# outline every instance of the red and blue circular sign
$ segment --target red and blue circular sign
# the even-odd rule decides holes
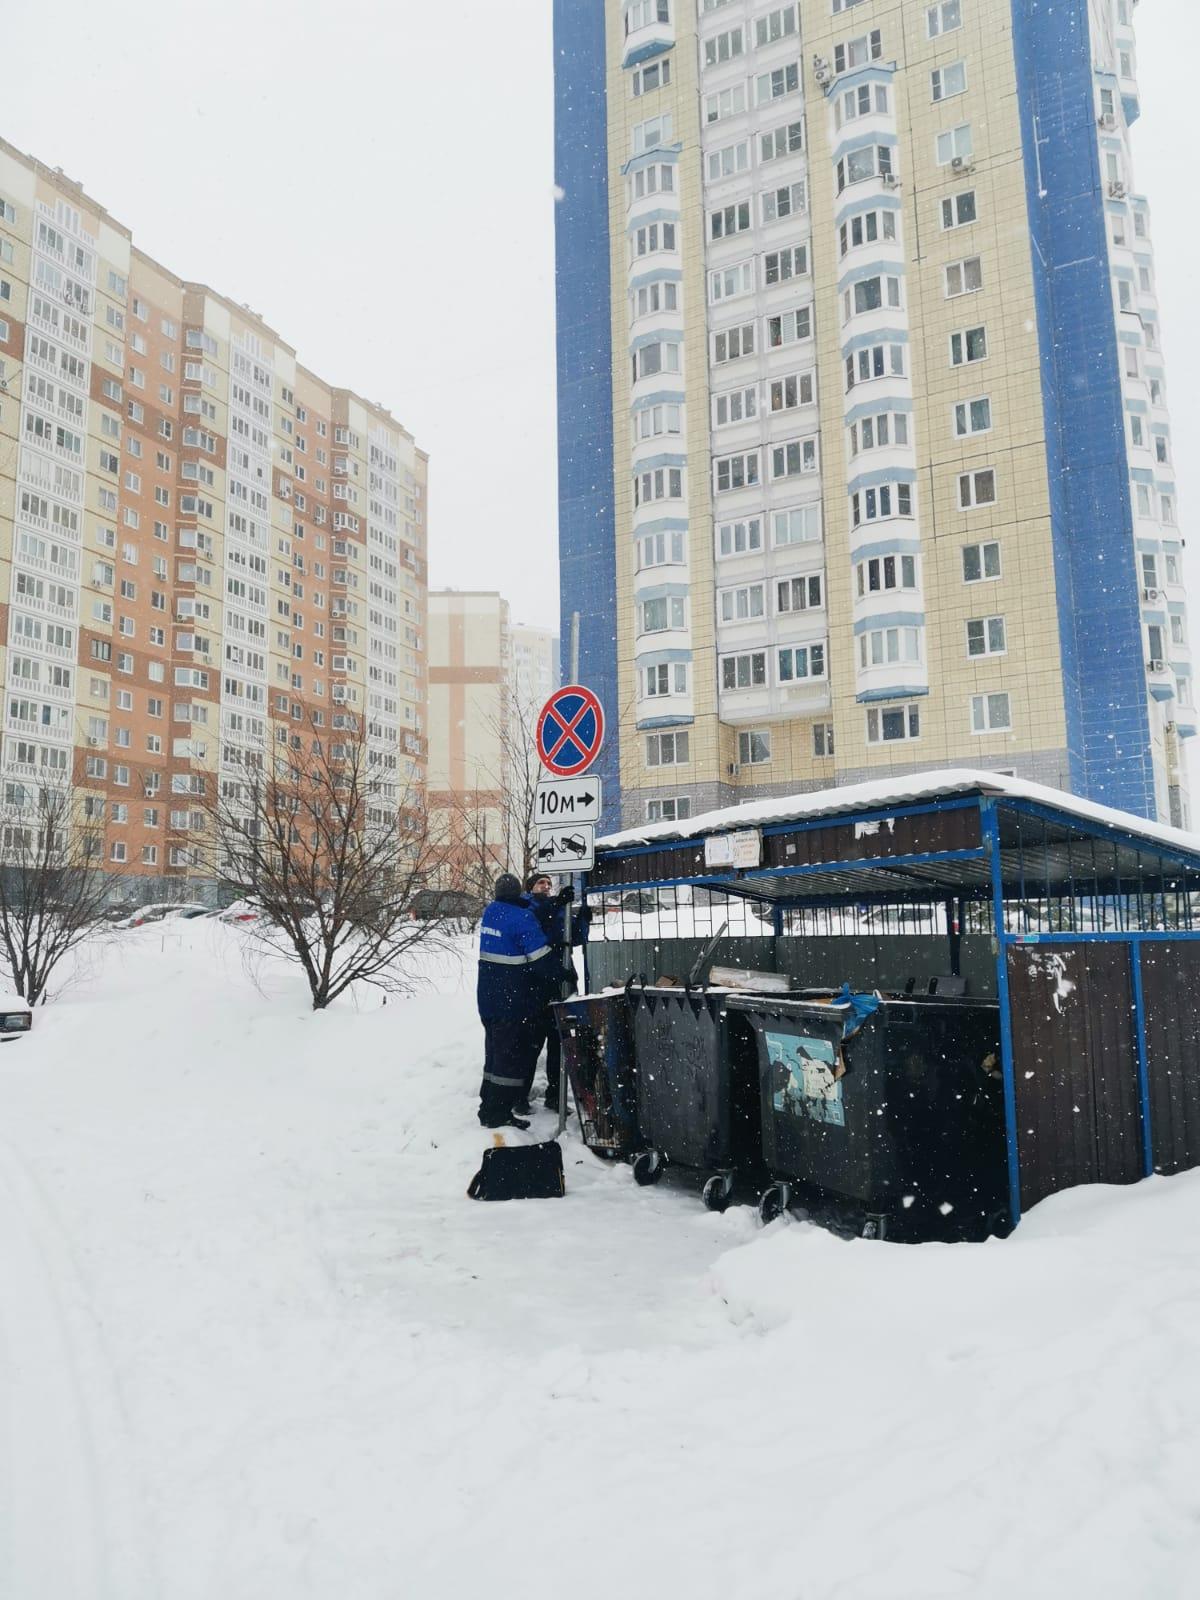
[[[557,777],[581,776],[596,759],[602,746],[604,733],[604,713],[597,696],[587,687],[570,684],[559,689],[546,701],[539,715],[536,730],[537,753],[544,767]]]

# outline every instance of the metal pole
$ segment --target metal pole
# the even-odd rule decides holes
[[[565,1130],[568,1111],[568,1071],[560,1051],[560,1071],[558,1123],[554,1138],[559,1139]],[[576,611],[572,613],[570,629],[570,680],[572,684],[577,683],[579,670],[579,647],[580,613]],[[564,927],[566,943],[566,958],[573,966],[572,943],[572,904],[568,902],[565,913]],[[570,981],[564,972],[561,997],[564,1001],[570,997]],[[576,1111],[578,1119],[578,1105]]]

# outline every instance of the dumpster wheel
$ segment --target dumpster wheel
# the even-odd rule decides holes
[[[758,1207],[760,1221],[764,1226],[776,1220],[788,1211],[791,1197],[790,1185],[785,1182],[771,1184],[760,1196]]]
[[[635,1156],[632,1163],[632,1172],[635,1183],[641,1186],[652,1186],[661,1179],[664,1169],[664,1162],[659,1152],[654,1150],[643,1150]]]
[[[702,1199],[707,1210],[723,1214],[729,1204],[733,1187],[733,1175],[729,1173],[722,1173],[709,1178],[705,1183],[702,1190]]]

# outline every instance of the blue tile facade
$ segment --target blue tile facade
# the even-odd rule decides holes
[[[1037,313],[1071,787],[1082,796],[1151,818],[1156,811],[1122,398],[1122,382],[1113,312],[1086,0],[1011,0]]]
[[[580,616],[579,679],[593,689],[605,707],[607,730],[605,749],[594,769],[606,784],[603,826],[620,827],[619,715],[617,662],[616,555],[614,524],[612,374],[607,147],[606,64],[604,6],[575,0],[553,0],[553,32],[555,59],[555,176],[562,195],[556,210],[557,400],[560,591],[563,682],[569,679],[572,614]]]

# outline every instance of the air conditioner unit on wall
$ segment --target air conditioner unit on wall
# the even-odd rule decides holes
[[[1156,588],[1145,588],[1143,591],[1143,599],[1149,601],[1157,601],[1160,597],[1160,591]]]
[[[1124,199],[1126,196],[1126,186],[1124,182],[1119,180],[1111,180],[1108,184],[1108,194],[1110,198],[1117,199]]]
[[[1164,660],[1153,658],[1148,661],[1147,665],[1149,672],[1164,672],[1166,669]]]
[[[1111,113],[1104,113],[1098,117],[1098,123],[1101,128],[1108,131],[1114,130],[1117,126],[1115,115]]]

